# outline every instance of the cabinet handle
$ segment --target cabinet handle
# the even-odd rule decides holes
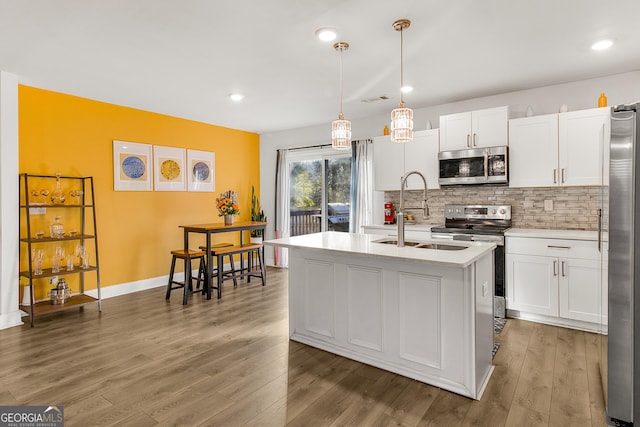
[[[557,267],[557,260],[554,259],[553,264],[554,277],[555,276],[559,275],[558,274]]]
[[[553,172],[553,182],[554,184],[557,183],[557,169],[554,169]]]
[[[484,153],[484,176],[485,180],[488,180],[488,152],[485,148]]]
[[[569,246],[563,246],[551,245],[547,245],[548,248],[563,249],[571,249],[571,247]]]
[[[473,147],[477,147],[477,134],[475,133],[473,133]]]
[[[562,171],[561,174],[561,182],[564,183],[565,183],[566,179],[566,172],[565,168],[562,168],[561,171]]]
[[[566,263],[565,261],[562,261],[561,264],[562,277],[566,277],[565,267]]]
[[[469,149],[471,147],[470,138],[470,134],[467,134],[467,144],[466,144]]]

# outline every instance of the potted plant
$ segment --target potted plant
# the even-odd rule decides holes
[[[251,214],[251,220],[259,222],[266,222],[267,219],[264,213],[261,209],[259,200],[255,194],[254,186],[252,186]],[[251,230],[250,239],[251,243],[261,244],[263,239],[263,230],[261,229]]]

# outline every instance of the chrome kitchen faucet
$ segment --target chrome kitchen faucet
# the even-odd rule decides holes
[[[427,202],[427,181],[423,174],[417,171],[409,171],[401,178],[400,201],[400,206],[396,216],[397,216],[398,231],[397,246],[400,247],[404,247],[404,210],[423,210],[423,218],[427,219],[429,214]],[[406,185],[406,181],[409,176],[417,173],[422,179],[424,184],[422,207],[412,207],[404,208],[404,189]]]

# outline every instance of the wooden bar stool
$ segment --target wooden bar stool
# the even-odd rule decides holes
[[[216,277],[220,273],[229,277],[233,277],[234,287],[237,287],[237,280],[234,275],[236,270],[232,253],[228,255],[229,261],[231,268],[230,270],[224,271],[223,257],[219,258],[217,256],[217,251],[226,248],[233,247],[233,244],[227,243],[221,243],[214,246],[212,246],[211,253],[213,258],[211,259],[216,260],[216,265],[213,269],[213,277]],[[201,268],[199,272],[199,279],[205,277],[205,269]],[[206,246],[201,246],[198,248],[206,254]]]
[[[231,264],[232,268],[230,271],[222,273],[218,270],[217,281],[217,296],[219,300],[222,295],[222,285],[225,280],[233,280],[235,286],[238,278],[242,278],[252,276],[257,277],[261,277],[264,285],[266,284],[266,271],[261,251],[262,245],[258,244],[247,244],[249,245],[225,247],[213,250],[217,259],[218,268],[221,268],[224,256],[231,256]],[[236,270],[234,266],[232,255],[238,254],[242,257],[245,253],[249,253],[258,250],[258,257],[260,265],[260,273],[250,271],[249,268]],[[213,283],[208,285],[212,287]]]
[[[166,295],[166,300],[170,299],[171,290],[183,288],[183,305],[187,305],[188,295],[192,290],[192,281],[197,279],[197,287],[200,288],[200,277],[192,277],[192,260],[199,259],[200,261],[200,266],[203,266],[205,262],[205,252],[201,251],[179,249],[171,251],[172,259]],[[184,260],[184,271],[185,277],[183,282],[179,282],[174,280],[175,265],[178,258]]]

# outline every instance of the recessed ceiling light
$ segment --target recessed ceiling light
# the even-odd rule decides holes
[[[413,87],[411,86],[406,85],[402,87],[401,90],[404,93],[408,93],[413,91]]]
[[[613,44],[613,41],[609,40],[602,40],[595,43],[591,46],[592,49],[597,51],[609,49]]]
[[[243,94],[235,93],[229,95],[230,99],[237,102],[242,100],[244,99],[244,95]]]
[[[322,41],[323,41],[327,42],[335,40],[337,35],[335,29],[327,27],[323,27],[325,28],[320,28],[315,31],[315,35]]]

